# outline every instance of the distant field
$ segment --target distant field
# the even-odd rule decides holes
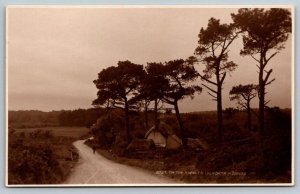
[[[79,138],[88,134],[89,130],[89,128],[83,127],[40,127],[38,128],[23,128],[15,129],[18,134],[18,132],[22,132],[29,133],[35,131],[38,129],[40,129],[43,131],[51,131],[54,136],[66,137]]]

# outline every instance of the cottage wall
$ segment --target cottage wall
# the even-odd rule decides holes
[[[152,131],[148,136],[147,139],[152,139],[156,146],[159,147],[165,147],[166,145],[166,139],[161,133],[156,131]]]

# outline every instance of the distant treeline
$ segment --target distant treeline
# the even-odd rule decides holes
[[[92,125],[103,113],[103,109],[97,108],[93,108],[89,109],[66,110],[46,112],[35,110],[31,110],[9,111],[8,114],[8,119],[9,127],[16,128],[29,128],[34,127],[69,126],[81,126],[88,127]]]

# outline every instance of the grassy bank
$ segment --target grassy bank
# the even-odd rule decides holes
[[[78,127],[48,127],[46,128],[14,129],[9,129],[8,148],[8,184],[59,184],[64,182],[68,177],[72,169],[76,164],[78,159],[76,150],[72,144],[74,141],[88,135],[88,128]]]

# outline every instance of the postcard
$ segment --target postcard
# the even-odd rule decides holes
[[[199,6],[120,6],[7,6],[6,11],[6,182],[6,187],[46,187],[134,186],[294,186],[294,6],[261,6]]]

